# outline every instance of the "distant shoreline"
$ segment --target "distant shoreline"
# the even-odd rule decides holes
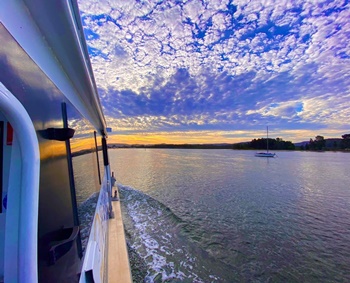
[[[248,148],[240,149],[234,148],[234,144],[163,144],[145,145],[141,145],[135,144],[131,145],[125,144],[109,144],[107,148],[114,149],[126,149],[130,148],[159,149],[227,149],[244,151],[248,150],[252,151],[253,150],[265,150],[262,148],[259,149],[255,148]],[[318,150],[308,150],[297,148],[293,149],[271,149],[270,151],[282,151],[315,152],[350,152],[350,150],[342,150],[340,149],[336,150],[332,149]]]
[[[136,148],[143,149],[141,148],[148,149],[225,149],[245,151],[248,150],[254,150],[258,151],[265,150],[264,148],[234,148],[234,144],[164,144],[144,145],[132,144],[134,145],[122,144],[108,144],[108,149],[121,149]],[[294,149],[271,149],[272,152],[277,151],[287,151],[310,152],[343,152],[350,153],[350,149],[334,149],[316,150],[312,150],[300,149],[298,146]],[[78,151],[72,153],[72,157],[76,157],[82,155],[95,152],[92,148]],[[101,151],[103,149],[100,147],[98,147],[98,151]]]

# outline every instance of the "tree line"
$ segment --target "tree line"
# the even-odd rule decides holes
[[[338,138],[332,139],[325,139],[324,136],[320,136],[320,135],[316,136],[313,140],[312,137],[309,142],[304,145],[300,146],[301,151],[302,150],[319,150],[317,151],[324,150],[350,150],[350,134],[343,134],[345,135],[341,135],[342,139]]]
[[[260,138],[258,139],[254,139],[250,142],[241,143],[235,144],[233,145],[233,149],[251,149],[262,150],[267,149],[267,141],[269,150],[293,150],[295,149],[295,145],[290,141],[285,141],[281,138],[271,139],[273,138],[267,138],[269,139],[264,138]]]

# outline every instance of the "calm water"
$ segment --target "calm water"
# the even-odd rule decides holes
[[[131,245],[146,262],[148,270],[146,282],[350,282],[350,198],[349,153],[278,152],[278,157],[273,159],[257,158],[252,151],[217,150],[141,149],[116,149],[109,152],[112,170],[116,172],[117,181],[121,192],[125,226]]]

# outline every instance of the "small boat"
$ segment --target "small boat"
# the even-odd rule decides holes
[[[254,155],[257,157],[275,157],[276,155],[275,153],[271,153],[269,152],[268,139],[268,125],[267,128],[267,148],[266,152],[258,152]]]
[[[276,155],[275,153],[263,152],[259,152],[254,155],[257,157],[275,157]]]

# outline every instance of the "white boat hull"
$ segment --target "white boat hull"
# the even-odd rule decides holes
[[[261,153],[256,153],[255,156],[258,157],[274,157],[277,155],[274,153],[260,152]]]

